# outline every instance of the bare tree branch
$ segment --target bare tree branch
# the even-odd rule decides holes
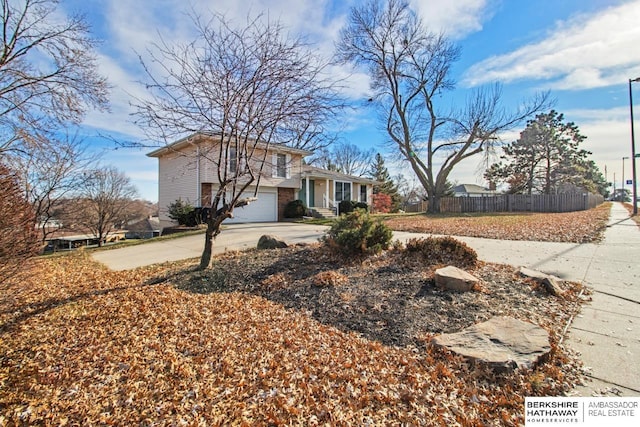
[[[109,88],[105,77],[100,75],[94,52],[96,41],[89,36],[89,28],[82,16],[74,16],[61,21],[57,13],[58,0],[0,0],[0,28],[3,45],[0,54],[0,152],[5,152],[26,135],[39,134],[51,131],[66,122],[79,123],[88,108],[107,109],[107,95]]]
[[[148,77],[146,85],[150,99],[136,99],[136,123],[144,129],[150,139],[166,145],[195,133],[193,143],[200,147],[200,156],[216,168],[217,187],[213,192],[211,208],[200,267],[205,268],[210,264],[213,241],[220,231],[220,226],[225,219],[232,217],[234,208],[250,202],[245,193],[250,187],[257,194],[266,165],[271,165],[267,156],[271,146],[280,145],[308,148],[319,140],[324,122],[334,116],[342,104],[337,95],[335,83],[326,76],[326,63],[319,58],[299,39],[291,38],[280,24],[263,18],[249,19],[243,27],[234,26],[224,16],[215,15],[208,19],[198,16],[192,17],[199,38],[187,44],[172,44],[162,40],[150,51],[151,63],[142,62]],[[209,137],[209,143],[202,143],[204,137]]]
[[[465,159],[480,153],[496,141],[498,132],[511,128],[547,106],[548,95],[542,95],[513,113],[502,108],[499,87],[478,90],[470,99],[464,109],[448,114],[438,108],[442,95],[455,87],[450,75],[451,66],[459,58],[460,50],[443,35],[429,32],[406,0],[388,0],[384,2],[371,0],[363,5],[352,9],[348,22],[341,32],[337,55],[341,61],[365,69],[372,78],[373,102],[380,109],[383,122],[393,147],[411,167],[430,198],[429,211],[439,212],[439,200],[446,191],[448,177],[456,165]]]

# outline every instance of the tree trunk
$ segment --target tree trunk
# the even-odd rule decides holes
[[[212,255],[213,244],[215,239],[215,234],[214,230],[210,221],[207,221],[207,228],[205,234],[205,243],[198,270],[204,270],[208,268],[210,264]]]
[[[440,205],[441,197],[438,195],[433,195],[429,198],[428,209],[427,213],[440,213]]]
[[[211,263],[213,246],[213,245],[217,236],[220,232],[221,221],[219,221],[214,217],[209,217],[207,221],[207,228],[205,234],[205,243],[200,262],[198,270],[203,270],[208,269]]]
[[[204,270],[210,267],[212,256],[213,245],[218,234],[220,234],[220,228],[223,221],[227,218],[231,217],[226,206],[216,211],[212,209],[207,221],[207,228],[205,234],[205,243],[198,270]]]

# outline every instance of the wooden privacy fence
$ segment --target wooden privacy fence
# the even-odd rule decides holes
[[[446,197],[441,199],[440,206],[442,213],[500,212],[570,212],[591,209],[604,202],[603,196],[588,193],[584,194],[578,194],[564,193],[566,194],[538,195],[503,195],[472,197]],[[425,212],[428,207],[428,201],[415,204],[407,205],[405,212]]]

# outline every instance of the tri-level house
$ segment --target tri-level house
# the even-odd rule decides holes
[[[304,158],[313,152],[279,145],[262,145],[258,146],[262,153],[252,156],[253,162],[260,158],[263,163],[254,169],[261,170],[258,189],[257,199],[247,206],[235,209],[233,218],[228,219],[224,223],[259,222],[276,222],[284,219],[284,207],[292,200],[300,199],[311,209],[324,214],[335,214],[340,201],[347,200],[371,203],[374,181],[370,179],[343,174],[314,167],[304,164]],[[146,154],[158,159],[159,198],[159,217],[163,228],[172,224],[167,214],[169,205],[179,199],[189,203],[195,207],[209,207],[213,196],[218,188],[218,165],[210,153],[215,153],[221,140],[214,135],[197,133]],[[247,190],[247,197],[252,197],[256,189],[254,185]],[[242,163],[233,161],[223,167],[233,168]],[[235,153],[231,153],[230,158],[235,159]]]

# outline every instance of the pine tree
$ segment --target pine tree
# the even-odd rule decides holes
[[[502,158],[506,163],[493,164],[485,173],[485,179],[496,183],[503,182],[508,184],[510,193],[545,194],[581,190],[606,193],[606,184],[595,164],[587,158],[590,152],[580,148],[580,144],[586,139],[573,122],[565,122],[563,114],[552,110],[548,113],[537,115],[535,119],[528,122],[519,139],[505,146]]]
[[[401,196],[396,185],[392,179],[384,162],[384,159],[380,153],[377,153],[373,162],[370,167],[369,176],[380,184],[374,186],[373,193],[376,194],[382,193],[390,196],[392,202],[391,211],[394,212],[399,210],[401,202]]]

